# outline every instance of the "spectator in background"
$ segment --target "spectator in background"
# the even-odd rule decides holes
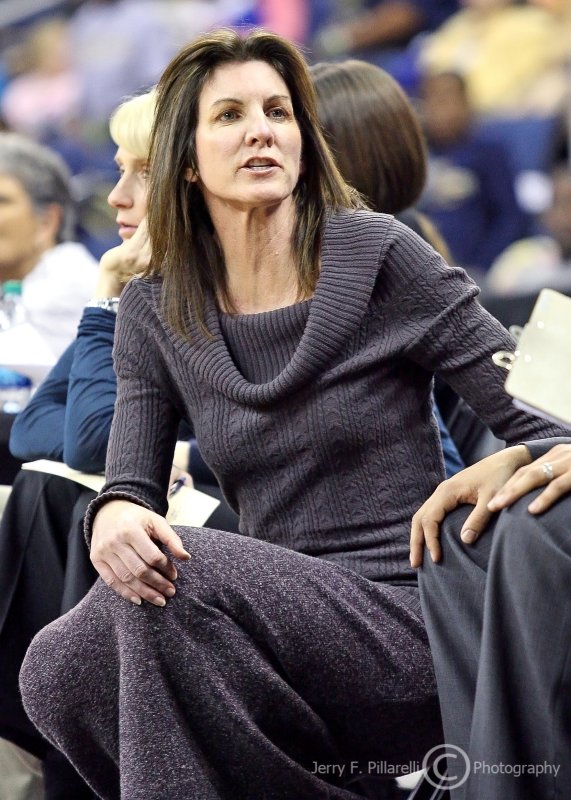
[[[471,105],[477,115],[520,115],[534,113],[549,113],[561,108],[567,85],[565,66],[571,52],[570,28],[561,11],[518,3],[513,0],[463,0],[464,8],[453,16],[423,44],[420,61],[422,70],[431,74],[452,71],[464,76]]]
[[[571,291],[571,167],[563,163],[555,166],[551,174],[552,195],[550,204],[538,218],[543,234],[534,236],[515,243],[506,249],[496,260],[486,277],[486,288],[498,294],[530,293],[548,287],[564,291]]]
[[[475,131],[471,108],[464,79],[456,73],[444,73],[425,77],[421,92],[424,123],[429,146],[429,172],[428,181],[419,206],[435,223],[451,250],[454,261],[479,277],[488,269],[493,261],[506,247],[526,235],[528,220],[517,202],[514,189],[514,175],[510,167],[508,154],[501,143],[486,138]]]
[[[281,0],[258,0],[257,4],[261,17],[261,22],[264,27],[293,41],[302,42],[306,41],[309,23],[309,13],[308,0],[290,0],[286,3]]]
[[[436,29],[452,14],[458,10],[458,0],[384,0],[380,2],[364,2],[364,9],[353,18],[332,24],[321,30],[316,39],[316,49],[320,56],[334,56],[365,51],[381,51],[405,45],[417,34],[423,31]]]
[[[171,29],[173,41],[181,46],[198,34],[210,28],[224,26],[245,28],[260,26],[277,33],[293,41],[302,42],[306,41],[312,10],[307,0],[222,0],[158,0],[158,5],[165,9],[165,18]]]
[[[357,60],[350,60],[342,63],[320,63],[310,68],[317,95],[319,117],[328,143],[334,154],[343,178],[363,196],[374,211],[397,215],[398,219],[420,235],[446,258],[448,257],[428,220],[411,208],[418,199],[426,180],[426,144],[414,109],[403,91],[392,77],[379,67]],[[456,473],[465,466],[435,403],[434,410],[439,428],[447,478]]]
[[[107,125],[110,114],[124,98],[154,84],[177,47],[167,21],[169,3],[158,4],[149,0],[86,0],[70,20],[74,63],[82,88],[82,101],[81,105],[84,121],[91,127],[91,131],[107,136]]]
[[[17,280],[22,282],[22,296],[29,323],[26,327],[27,345],[20,336],[18,357],[22,363],[37,364],[40,352],[47,363],[53,364],[74,337],[81,313],[94,288],[97,274],[97,263],[83,246],[72,241],[75,215],[68,171],[60,157],[47,148],[16,134],[2,133],[0,137],[0,281]],[[0,334],[0,364],[11,364],[15,338],[6,339],[9,332]]]
[[[62,19],[54,19],[40,23],[32,29],[20,47],[23,71],[11,80],[2,97],[1,112],[6,122],[12,130],[41,139],[48,131],[65,129],[70,121],[77,118],[80,95],[80,84],[77,76],[71,67],[71,59],[68,24]]]

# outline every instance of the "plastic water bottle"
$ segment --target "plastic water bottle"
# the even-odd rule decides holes
[[[27,322],[27,313],[22,300],[22,282],[17,280],[9,280],[2,283],[2,296],[0,322],[0,329],[5,330]]]
[[[0,367],[0,412],[14,414],[23,409],[30,397],[32,389],[32,381],[26,376],[4,367]],[[2,283],[2,298],[0,302],[0,331],[5,331],[26,322],[27,317],[26,310],[22,302],[22,286],[21,281],[12,280]]]

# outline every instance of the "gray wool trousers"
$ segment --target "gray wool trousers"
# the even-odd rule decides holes
[[[178,566],[177,595],[162,609],[145,604],[138,608],[122,600],[99,580],[77,607],[42,630],[30,645],[19,679],[26,711],[43,734],[64,753],[103,800],[347,800],[372,794],[370,777],[386,780],[387,764],[406,767],[440,741],[442,735],[431,656],[417,596],[399,588],[371,582],[344,568],[243,536],[205,529],[177,528],[192,559]],[[361,777],[367,782],[367,795],[360,790]]]
[[[443,560],[435,565],[426,554],[419,578],[422,606],[434,660],[446,743],[463,749],[470,759],[469,768],[462,754],[448,747],[449,785],[462,784],[451,792],[453,800],[558,800],[571,796],[571,498],[564,499],[541,516],[532,516],[526,508],[539,491],[533,492],[499,514],[488,529],[473,546],[464,544],[459,537],[461,527],[470,509],[464,506],[448,516],[441,527]]]

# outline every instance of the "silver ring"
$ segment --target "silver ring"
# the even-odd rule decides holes
[[[549,483],[554,477],[553,467],[550,462],[544,462],[542,465],[542,470]]]

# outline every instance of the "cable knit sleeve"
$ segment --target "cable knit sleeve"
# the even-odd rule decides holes
[[[103,504],[115,499],[128,499],[164,516],[167,509],[167,488],[177,435],[180,413],[173,400],[176,393],[163,360],[157,340],[157,319],[146,299],[140,294],[135,280],[123,291],[117,320],[113,355],[117,381],[117,396],[106,461],[106,483],[97,498],[90,504],[85,519],[85,533],[89,542],[94,516]]]
[[[570,433],[563,428],[515,408],[510,397],[504,390],[505,372],[493,363],[491,355],[500,350],[513,350],[516,343],[504,327],[479,304],[477,297],[479,289],[463,270],[448,266],[437,253],[417,236],[396,221],[392,225],[391,240],[386,252],[380,287],[381,311],[387,317],[387,335],[400,337],[405,355],[428,371],[439,373],[493,431],[500,438],[511,444],[524,440],[563,435]]]

